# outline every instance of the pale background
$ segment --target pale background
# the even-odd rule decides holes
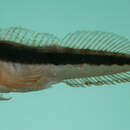
[[[63,84],[54,85],[55,87],[44,91],[22,94],[24,93],[12,93],[6,96],[12,96],[13,98],[10,102],[0,102],[0,130],[130,130],[130,83],[128,84],[123,84],[114,86],[110,85],[88,88],[71,88]],[[60,37],[64,36],[66,33],[71,32],[78,30],[85,30],[89,29],[113,32],[117,33],[130,39],[130,0],[0,0],[0,27],[3,28],[13,26],[21,26],[35,30],[41,32],[46,32],[53,33]]]

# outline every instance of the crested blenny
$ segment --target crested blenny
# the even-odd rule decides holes
[[[33,31],[20,27],[9,27],[11,28],[0,29],[0,93],[17,92],[23,92],[36,91],[48,88],[55,84],[60,83],[64,83],[70,86],[75,87],[83,87],[95,85],[116,84],[126,82],[130,82],[130,41],[126,38],[114,33],[109,32],[95,31],[78,31],[71,33],[69,33],[64,37],[60,39],[55,36],[55,35],[47,33],[41,33]],[[11,99],[2,97],[1,96],[0,100],[6,100]]]

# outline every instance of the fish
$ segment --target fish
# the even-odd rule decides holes
[[[64,83],[72,87],[87,87],[91,86],[112,85],[112,84],[117,85],[121,83],[130,83],[130,41],[125,37],[112,32],[94,31],[87,30],[85,31],[77,31],[66,34],[63,38],[59,38],[53,34],[47,33],[42,33],[34,31],[21,27],[10,27],[8,28],[0,29],[0,93],[19,92],[27,92],[38,91],[50,88],[54,85],[60,83]],[[0,97],[0,100],[10,100],[11,98]]]

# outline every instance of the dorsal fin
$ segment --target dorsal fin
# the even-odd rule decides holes
[[[55,35],[46,33],[40,33],[32,31],[31,30],[20,27],[9,27],[11,28],[4,29],[0,29],[0,40],[5,40],[10,41],[17,42],[21,44],[32,46],[41,46],[39,47],[48,46],[59,46],[73,48],[82,49],[86,49],[102,51],[113,52],[122,53],[126,54],[130,54],[130,41],[126,38],[114,33],[109,32],[93,31],[78,31],[73,33],[69,33],[62,39],[61,40],[56,37]]]
[[[114,33],[107,32],[93,31],[79,31],[72,33],[68,33],[61,41],[60,45],[67,47],[75,48],[80,49],[86,49],[102,51],[112,52],[116,52],[121,53],[130,54],[130,41],[126,38]]]
[[[4,40],[11,41],[26,45],[33,46],[41,46],[56,45],[59,43],[59,40],[55,35],[46,33],[40,33],[32,31],[31,30],[20,27],[9,27],[11,28],[4,29],[0,29],[0,40]]]

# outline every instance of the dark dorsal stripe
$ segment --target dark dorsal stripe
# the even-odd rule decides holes
[[[56,49],[52,51],[44,51],[44,49],[40,49],[37,47],[31,47],[7,41],[0,41],[0,60],[5,61],[20,63],[29,64],[53,64],[57,65],[74,64],[72,65],[87,63],[87,64],[98,65],[110,65],[117,64],[119,65],[130,64],[130,57],[128,57],[117,55],[111,53],[111,54],[98,51],[97,52],[99,53],[92,53],[95,51],[84,49],[79,49],[79,52],[78,49],[62,48],[65,51],[61,52],[58,52]],[[84,51],[87,50],[86,52]]]

